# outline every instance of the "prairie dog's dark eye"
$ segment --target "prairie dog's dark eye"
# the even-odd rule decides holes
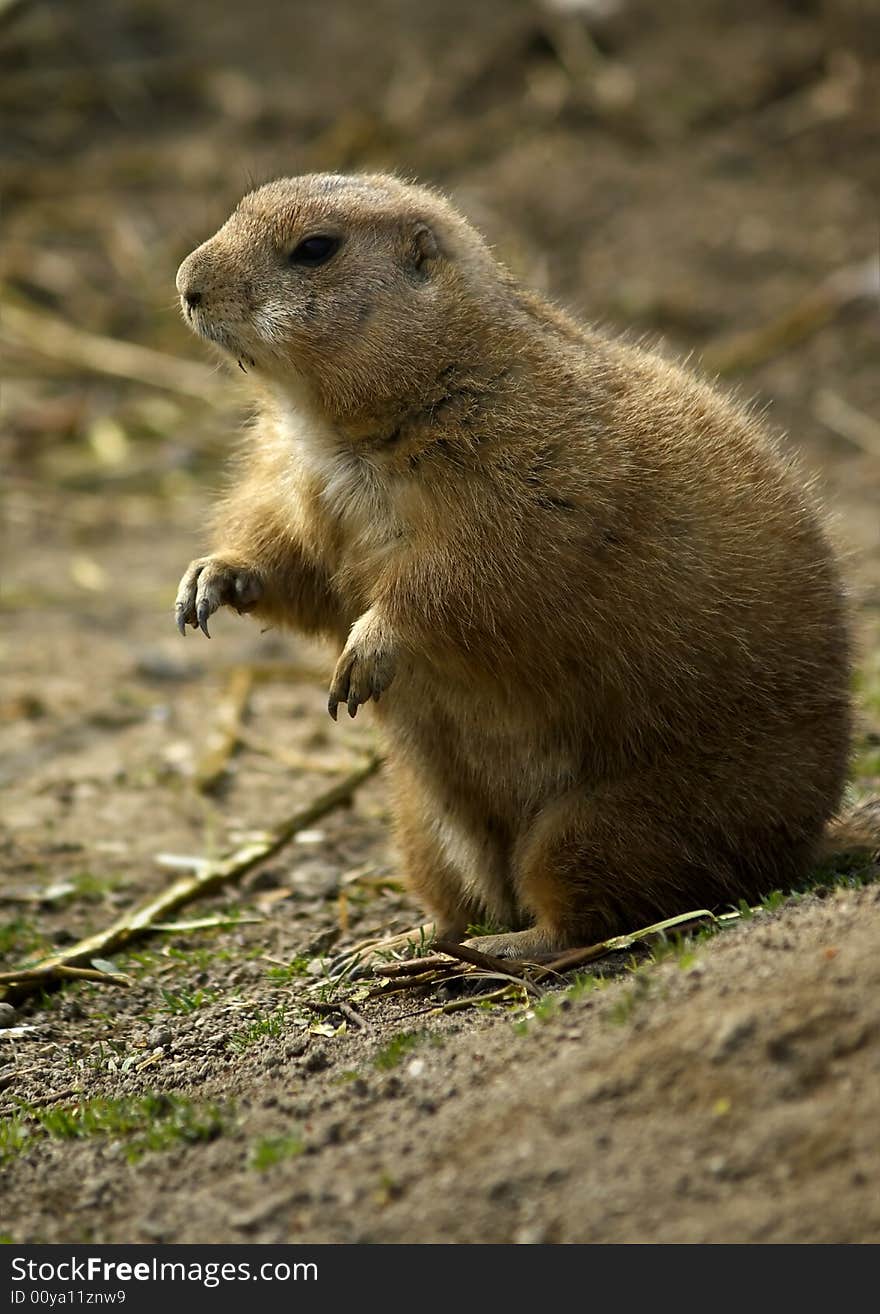
[[[291,264],[304,266],[315,267],[326,263],[335,253],[341,244],[339,238],[326,235],[313,235],[302,240],[291,252],[289,258]]]

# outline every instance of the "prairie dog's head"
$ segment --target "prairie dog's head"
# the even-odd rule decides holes
[[[246,195],[220,231],[185,259],[176,276],[183,314],[190,328],[246,367],[293,392],[305,386],[327,407],[341,414],[410,395],[473,343],[481,302],[493,300],[493,287],[501,294],[506,280],[481,237],[440,195],[389,176],[315,174],[274,181]]]

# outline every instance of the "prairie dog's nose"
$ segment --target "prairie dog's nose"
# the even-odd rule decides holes
[[[197,282],[194,276],[195,272],[192,257],[187,257],[178,268],[176,279],[176,287],[181,297],[190,309],[196,306],[202,301],[202,293],[197,286]]]

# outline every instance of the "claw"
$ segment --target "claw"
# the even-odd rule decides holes
[[[186,633],[186,625],[187,625],[185,608],[181,605],[176,606],[176,621],[177,627],[181,635],[185,637]]]
[[[210,614],[207,606],[204,602],[199,605],[197,612],[197,624],[207,638],[211,638],[208,628],[208,618]]]
[[[335,695],[331,694],[328,701],[328,711],[332,719],[335,721],[337,720],[338,699]]]
[[[349,718],[355,718],[358,709],[359,703],[358,699],[356,695],[351,695],[347,703]]]

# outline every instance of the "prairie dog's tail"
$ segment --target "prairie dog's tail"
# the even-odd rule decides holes
[[[880,798],[873,798],[852,808],[829,823],[821,841],[819,857],[821,862],[831,862],[835,860],[866,860],[870,862],[880,862]]]

